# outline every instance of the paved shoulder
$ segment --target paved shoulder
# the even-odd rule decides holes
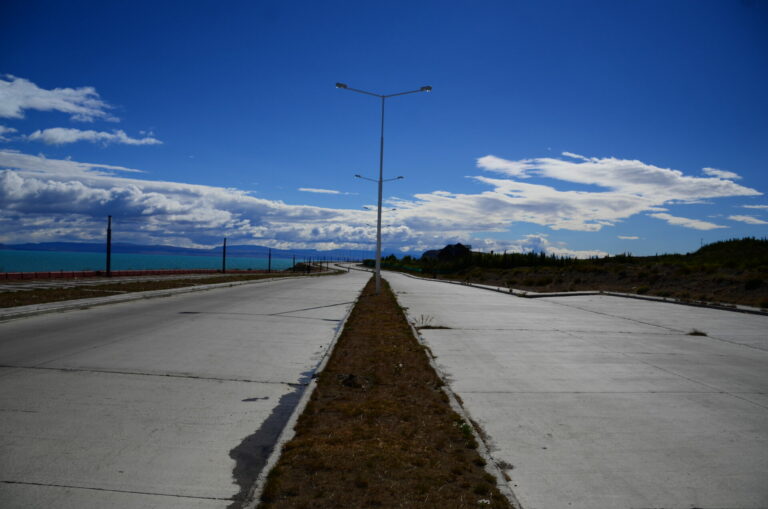
[[[494,456],[508,467],[511,485],[524,508],[586,508],[703,507],[758,509],[768,507],[768,350],[768,317],[611,297],[592,296],[529,300],[477,289],[387,274],[387,279],[420,329],[455,391],[461,396],[470,414],[483,426],[495,448]]]

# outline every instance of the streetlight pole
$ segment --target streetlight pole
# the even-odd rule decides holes
[[[379,295],[381,285],[380,281],[381,277],[381,247],[382,249],[381,236],[382,200],[384,179],[383,178],[384,137],[385,99],[392,97],[422,92],[431,92],[432,86],[423,86],[416,90],[384,95],[358,89],[350,88],[347,84],[341,83],[336,83],[336,87],[342,89],[376,97],[381,98],[381,127],[379,167],[378,190],[377,231],[375,270],[375,292]],[[390,180],[397,180],[404,177],[398,177]],[[365,178],[357,175],[358,178]]]

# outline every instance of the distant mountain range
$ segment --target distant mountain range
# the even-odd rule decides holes
[[[222,246],[209,249],[201,249],[159,245],[142,245],[126,243],[112,243],[112,253],[135,254],[204,256],[221,255]],[[105,252],[105,243],[44,242],[43,243],[9,244],[0,244],[0,249],[38,251],[91,252]],[[272,248],[272,256],[280,258],[299,257],[318,257],[338,259],[357,258],[363,257],[370,258],[374,256],[372,251],[348,250],[339,250],[321,251],[310,249],[282,250]],[[227,245],[227,257],[262,257],[266,256],[270,248],[264,246],[244,245]]]

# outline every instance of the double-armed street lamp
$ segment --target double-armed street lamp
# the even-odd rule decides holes
[[[351,91],[371,96],[377,97],[381,99],[381,125],[379,177],[377,180],[364,177],[360,175],[355,175],[355,177],[376,182],[378,183],[377,235],[375,267],[375,288],[376,294],[380,294],[381,264],[381,230],[383,182],[389,181],[403,179],[402,175],[392,179],[383,180],[384,131],[384,123],[385,101],[387,98],[421,92],[431,92],[432,86],[422,86],[420,89],[397,93],[384,95],[358,89],[350,88],[347,84],[341,83],[336,83],[337,88]]]

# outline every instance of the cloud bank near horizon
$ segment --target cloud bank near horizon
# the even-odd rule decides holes
[[[91,241],[103,237],[105,215],[113,215],[125,242],[166,243],[191,247],[209,247],[218,243],[225,234],[232,242],[258,244],[283,249],[370,249],[375,241],[375,211],[340,209],[291,204],[253,196],[243,190],[126,177],[124,173],[141,173],[138,169],[53,159],[0,149],[0,242],[10,243],[61,240]],[[551,241],[542,233],[508,241],[481,238],[477,232],[507,232],[516,223],[526,222],[553,230],[596,232],[642,213],[676,226],[705,230],[726,226],[667,214],[665,206],[725,197],[756,196],[762,193],[719,176],[690,177],[677,170],[656,167],[639,161],[610,158],[591,158],[565,152],[562,158],[538,158],[513,161],[490,155],[477,159],[477,166],[499,177],[478,175],[467,177],[488,186],[488,190],[470,195],[441,190],[418,194],[410,199],[392,198],[386,203],[396,208],[386,220],[393,225],[383,228],[386,247],[415,254],[453,242],[470,243],[475,249],[502,251],[542,250],[549,253],[581,257],[605,255],[602,251],[574,251]],[[562,190],[547,184],[551,181],[562,187],[569,183],[594,185],[594,190]],[[331,191],[303,187],[307,193]],[[732,220],[745,222],[745,216],[731,216]]]

